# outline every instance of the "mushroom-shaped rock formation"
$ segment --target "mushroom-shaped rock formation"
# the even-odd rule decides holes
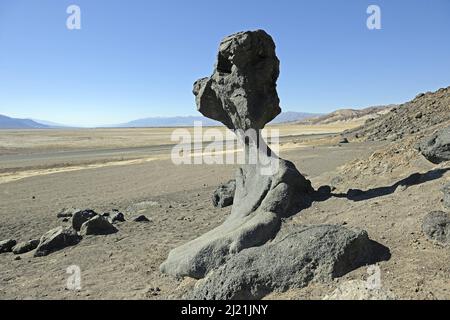
[[[204,277],[207,273],[223,264],[233,255],[247,248],[262,245],[275,236],[280,228],[282,218],[292,215],[310,204],[310,194],[314,191],[309,180],[305,179],[291,162],[279,158],[267,145],[261,135],[261,129],[281,112],[276,86],[279,73],[279,61],[276,55],[274,41],[264,30],[258,30],[238,33],[225,38],[220,45],[217,62],[212,76],[195,81],[193,92],[195,96],[198,109],[204,116],[221,122],[234,132],[244,147],[245,161],[237,171],[235,196],[231,214],[223,224],[203,235],[171,251],[168,258],[159,268],[162,272],[178,277],[187,276],[198,279]]]

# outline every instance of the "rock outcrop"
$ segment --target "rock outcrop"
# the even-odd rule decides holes
[[[326,281],[343,275],[361,266],[389,258],[389,251],[384,247],[370,240],[365,231],[348,229],[341,226],[329,225],[314,225],[312,226],[294,226],[280,232],[272,242],[263,246],[247,249],[232,257],[222,266],[197,283],[193,292],[187,297],[192,299],[236,300],[259,299],[274,291],[282,292],[292,288],[301,288],[306,286],[312,281]]]
[[[272,152],[262,137],[260,130],[281,112],[276,86],[279,73],[279,61],[275,52],[275,45],[271,37],[263,30],[241,32],[227,37],[221,42],[214,72],[211,77],[198,80],[194,85],[194,92],[198,109],[204,116],[221,122],[234,132],[243,146],[246,162],[241,164],[236,175],[236,190],[231,214],[223,224],[200,237],[171,251],[168,258],[161,266],[161,271],[174,276],[187,276],[198,279],[203,277],[212,270],[222,265],[235,254],[245,249],[264,244],[276,235],[280,227],[282,218],[290,215],[309,205],[311,200],[309,195],[314,191],[309,180],[304,178],[291,162],[282,159]]]
[[[236,187],[236,182],[235,180],[231,180],[226,183],[222,184],[214,191],[213,195],[212,200],[214,207],[224,208],[225,207],[231,206],[233,203]]]
[[[435,126],[441,126],[450,121],[450,87],[440,89],[435,92],[429,92],[420,94],[411,101],[405,103],[391,109],[391,111],[371,121],[366,122],[363,126],[346,132],[346,136],[352,139],[357,138],[364,140],[375,141],[385,140],[396,141],[410,135],[425,131]]]
[[[21,254],[29,252],[35,249],[36,249],[39,244],[40,241],[37,239],[33,240],[26,241],[19,243],[12,248],[12,252],[15,254]]]

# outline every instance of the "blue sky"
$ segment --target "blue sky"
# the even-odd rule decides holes
[[[225,36],[238,31],[262,28],[272,35],[277,45],[277,53],[281,61],[281,74],[278,85],[282,108],[286,111],[326,112],[345,107],[358,108],[373,105],[405,102],[421,91],[431,91],[450,85],[450,0],[406,0],[386,1],[344,0],[340,1],[236,0],[219,1],[207,0],[174,1],[64,0],[1,0],[0,5],[0,113],[11,116],[36,118],[74,125],[97,125],[119,123],[138,118],[154,116],[196,115],[192,84],[197,79],[211,74],[219,41]],[[367,8],[371,3],[381,6],[382,30],[368,30],[366,26]],[[81,30],[66,29],[67,8],[71,3],[81,7]]]

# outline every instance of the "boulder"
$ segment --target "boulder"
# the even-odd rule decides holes
[[[430,137],[424,139],[417,144],[417,149],[421,152],[424,157],[434,164],[438,164],[450,160],[450,127],[447,127],[438,131]]]
[[[272,292],[283,292],[290,289],[306,287],[311,281],[328,281],[334,278],[342,276],[356,268],[389,258],[389,251],[385,247],[370,240],[366,232],[361,230],[354,230],[334,225],[314,225],[310,226],[291,226],[280,232],[273,241],[263,246],[247,249],[232,257],[223,265],[209,274],[197,283],[193,291],[188,297],[193,299],[234,300],[260,299]]]
[[[17,242],[15,240],[7,239],[8,240],[4,240],[0,241],[0,253],[2,253],[11,252],[13,247],[15,246]]]
[[[58,227],[51,230],[42,236],[34,254],[35,257],[41,257],[63,249],[67,247],[75,245],[79,243],[81,239],[77,232],[73,228],[69,227]]]
[[[425,216],[423,220],[422,226],[422,230],[428,239],[432,240],[444,245],[450,245],[450,215],[444,212],[440,211],[434,211]]]
[[[92,210],[88,209],[86,210],[81,210],[74,212],[73,216],[72,217],[72,226],[76,231],[80,231],[82,225],[89,220],[97,216],[97,213]]]
[[[111,222],[108,221],[108,219],[102,216],[95,216],[95,217],[87,221],[81,226],[81,230],[80,233],[82,236],[93,235],[106,235],[115,233],[118,231],[116,227],[113,226]]]
[[[203,235],[171,251],[167,259],[159,268],[162,272],[178,277],[186,276],[198,279],[204,277],[207,273],[223,264],[235,254],[245,249],[264,244],[275,236],[280,227],[282,218],[287,217],[310,205],[311,195],[314,191],[309,180],[305,179],[291,162],[281,159],[268,147],[261,134],[261,129],[281,112],[276,86],[279,73],[279,61],[276,55],[273,39],[263,30],[239,32],[226,38],[220,44],[215,67],[212,76],[195,81],[193,92],[195,96],[198,111],[207,117],[221,122],[235,133],[243,149],[243,154],[246,161],[240,165],[236,173],[236,187],[231,214],[223,224]]]
[[[12,248],[12,252],[15,254],[21,254],[29,252],[35,249],[36,249],[40,242],[40,240],[37,239],[26,241],[19,243]]]
[[[221,185],[214,191],[212,199],[214,207],[224,208],[232,205],[236,188],[236,182],[235,180],[231,180],[226,183]]]

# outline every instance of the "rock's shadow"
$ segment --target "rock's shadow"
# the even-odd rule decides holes
[[[444,168],[442,169],[437,169],[431,170],[425,173],[416,173],[412,174],[406,178],[399,181],[392,185],[388,186],[375,188],[367,190],[353,189],[349,189],[347,193],[333,193],[330,186],[322,186],[316,192],[313,197],[314,201],[325,201],[332,197],[341,198],[346,198],[353,201],[362,201],[384,196],[394,193],[401,186],[407,187],[415,185],[418,185],[441,178],[450,168]]]

